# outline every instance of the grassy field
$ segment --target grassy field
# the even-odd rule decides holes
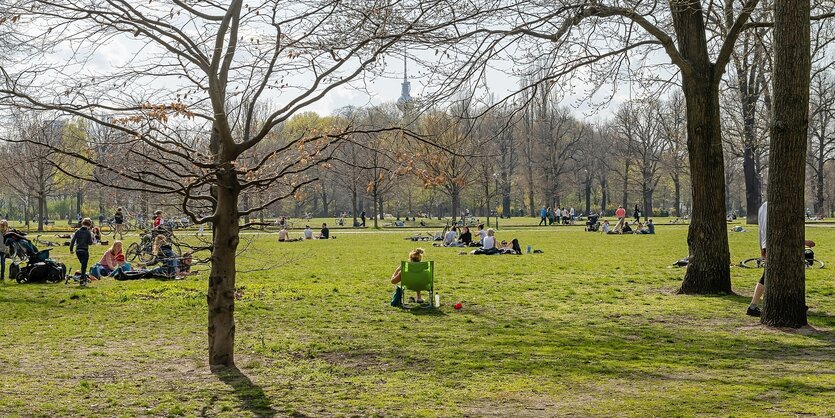
[[[794,331],[769,329],[743,314],[760,271],[732,268],[735,295],[704,297],[675,295],[684,271],[668,265],[686,255],[686,226],[659,226],[657,236],[604,236],[572,228],[529,228],[499,231],[499,239],[518,238],[545,253],[519,256],[463,256],[455,249],[425,246],[429,259],[435,260],[442,307],[436,311],[407,311],[387,306],[393,289],[387,278],[415,243],[402,239],[412,231],[337,231],[335,240],[278,244],[276,235],[247,235],[239,265],[243,295],[236,307],[238,372],[211,374],[206,364],[206,271],[182,281],[95,282],[89,289],[70,285],[19,285],[7,282],[0,287],[0,416],[552,416],[766,416],[835,416],[835,239],[829,227],[808,227],[807,237],[818,241],[817,256],[830,264],[825,269],[807,271],[807,289],[811,328]],[[734,262],[758,254],[755,230],[729,235]],[[69,262],[67,248],[58,248],[53,253]],[[464,304],[459,312],[450,307],[458,300]]]

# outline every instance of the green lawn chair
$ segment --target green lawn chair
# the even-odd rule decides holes
[[[434,306],[434,261],[418,262],[401,261],[401,286],[404,290],[428,292],[428,299],[426,299],[430,307]]]

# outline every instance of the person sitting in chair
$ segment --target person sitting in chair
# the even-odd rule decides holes
[[[409,253],[409,262],[421,262],[424,251],[422,248],[417,248]],[[391,284],[397,284],[401,282],[401,268],[399,265],[394,272],[391,277]],[[424,303],[420,291],[416,291],[416,297],[415,301],[418,303]]]

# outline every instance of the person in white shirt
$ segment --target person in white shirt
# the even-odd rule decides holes
[[[304,231],[304,239],[309,240],[309,239],[313,239],[313,232],[309,225],[307,225]]]
[[[575,210],[572,206],[569,211],[569,223],[572,224],[574,223]]]
[[[482,250],[488,250],[494,248],[495,248],[495,231],[491,228],[486,231],[486,236],[483,240]]]
[[[608,220],[605,220],[603,223],[601,230],[602,233],[605,234],[609,234],[611,230],[610,227]]]
[[[758,212],[758,224],[759,240],[761,251],[761,258],[766,262],[767,256],[766,246],[767,242],[767,202],[763,202]],[[761,316],[761,309],[757,306],[764,293],[765,289],[765,267],[763,273],[759,281],[756,285],[753,297],[751,303],[747,309],[746,315],[758,317]],[[808,247],[814,247],[815,245],[814,241],[810,240],[805,240],[804,244]]]
[[[282,227],[279,232],[279,242],[283,242],[288,241],[290,240],[288,231],[287,231],[286,227]]]
[[[484,240],[487,236],[487,231],[484,230],[484,225],[479,223],[478,228],[479,239],[478,243],[483,244]]]
[[[452,227],[445,235],[444,237],[443,244],[445,246],[451,246],[456,240],[457,236],[457,232],[456,227]]]

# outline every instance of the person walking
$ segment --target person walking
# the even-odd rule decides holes
[[[540,215],[541,219],[539,225],[537,226],[548,225],[546,218],[548,214],[548,208],[547,210],[545,206],[543,206],[540,211]]]
[[[637,204],[636,204],[634,208],[633,215],[635,222],[639,222],[640,220],[640,210]]]
[[[93,244],[94,238],[90,230],[92,226],[92,220],[89,218],[84,218],[81,222],[81,226],[73,235],[70,242],[69,249],[71,254],[75,254],[81,265],[80,273],[81,275],[80,286],[86,286],[88,279],[87,267],[89,259],[89,246]]]
[[[361,227],[366,227],[366,212],[363,210],[361,213],[360,217],[361,219]]]

